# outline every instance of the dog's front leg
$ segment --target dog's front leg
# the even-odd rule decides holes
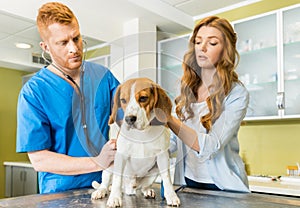
[[[114,168],[112,184],[111,192],[107,202],[107,206],[112,207],[118,207],[122,206],[122,177],[125,165],[127,158],[122,155],[122,154],[117,152],[115,156],[114,164]]]
[[[91,199],[101,199],[105,197],[108,193],[109,189],[109,186],[111,182],[111,178],[113,174],[113,166],[111,166],[105,170],[102,171],[102,181],[100,185],[97,181],[93,181],[92,183],[92,187],[97,190],[93,192],[91,196]]]
[[[159,170],[164,187],[165,193],[165,197],[168,205],[173,206],[180,206],[180,200],[176,194],[173,188],[173,185],[171,181],[170,170],[169,159],[169,155],[168,151],[164,151],[164,152],[158,155],[157,158],[157,162]]]

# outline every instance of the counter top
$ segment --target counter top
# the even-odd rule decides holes
[[[265,193],[275,194],[300,197],[300,176],[296,177],[281,177],[280,180],[272,180],[272,177],[252,176],[248,176],[249,183],[249,187],[252,192]],[[7,161],[3,163],[6,166],[11,166],[26,167],[33,168],[32,164],[28,161],[20,162],[9,162]],[[161,182],[160,181],[160,178],[158,178],[157,183]],[[171,173],[172,171],[174,172],[175,171],[171,169]]]
[[[28,161],[23,161],[25,162],[4,162],[3,164],[6,166],[11,166],[24,167],[28,167],[33,168],[32,164]]]
[[[234,207],[245,208],[283,208],[281,207],[290,208],[300,205],[300,198],[270,195],[253,193],[242,193],[219,191],[198,190],[194,189],[186,188],[178,192],[178,195],[181,201],[181,207],[221,208],[230,208]],[[0,200],[0,207],[20,207],[24,208],[29,207],[41,207],[45,208],[52,207],[58,208],[63,207],[63,208],[68,207],[77,208],[81,207],[90,208],[101,208],[106,206],[107,197],[99,200],[90,200],[91,193],[95,190],[91,189],[82,189],[80,190],[76,190],[52,194],[39,194],[20,197],[10,198]],[[157,194],[156,199],[146,199],[139,194],[136,196],[131,196],[123,195],[123,207],[141,207],[145,208],[162,207],[168,207],[165,202],[159,195],[159,185],[156,183],[154,188]]]
[[[300,177],[281,177],[277,180],[273,180],[272,177],[266,177],[248,176],[249,183],[249,187],[252,192],[268,193],[275,194],[285,195],[294,196],[300,196]]]

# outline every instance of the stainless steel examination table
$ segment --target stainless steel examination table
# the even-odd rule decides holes
[[[178,192],[178,195],[181,201],[181,207],[221,208],[285,208],[300,207],[300,197],[292,197],[272,195],[253,193],[248,194],[246,193],[241,193],[218,191],[197,190],[188,188],[186,188]],[[90,197],[94,189],[82,189],[78,190],[74,190],[60,193],[50,194],[38,194],[12,198],[0,199],[0,207],[21,207],[23,208],[30,207],[49,208],[47,207],[60,208],[76,207],[95,208],[102,208],[106,207],[107,197],[99,200],[91,200]],[[155,184],[154,188],[156,191],[157,195],[156,199],[146,199],[139,193],[135,196],[131,196],[123,195],[123,207],[139,208],[168,207],[165,201],[161,199],[160,194],[159,185]]]

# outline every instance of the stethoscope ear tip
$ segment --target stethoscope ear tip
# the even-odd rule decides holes
[[[44,50],[43,50],[41,55],[45,62],[50,65],[53,64],[50,62],[52,62],[49,52],[48,52]]]
[[[87,45],[87,41],[84,39],[82,39],[82,42],[86,45]]]

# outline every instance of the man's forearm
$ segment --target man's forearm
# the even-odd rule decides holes
[[[41,172],[49,172],[57,174],[66,175],[72,175],[83,174],[93,172],[100,171],[101,169],[91,157],[73,157],[53,152],[52,152],[48,150],[40,150],[42,151],[28,152],[28,154],[29,158],[35,170]]]

